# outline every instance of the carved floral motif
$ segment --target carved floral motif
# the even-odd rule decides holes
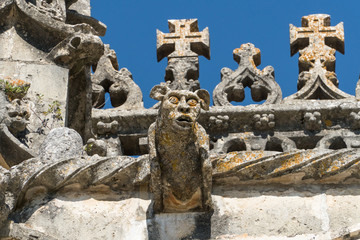
[[[312,113],[310,112],[306,112],[304,116],[304,125],[307,130],[313,131],[320,130],[322,125],[321,114],[322,113],[316,112]]]

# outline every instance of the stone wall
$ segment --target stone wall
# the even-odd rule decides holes
[[[153,218],[149,218],[151,204],[150,195],[144,191],[138,191],[119,194],[103,189],[94,189],[78,192],[78,190],[59,193],[48,200],[37,199],[20,214],[22,224],[15,224],[11,233],[14,237],[27,229],[45,233],[55,239],[173,239],[338,239],[345,239],[347,235],[359,237],[359,196],[360,190],[358,185],[333,187],[320,185],[306,186],[281,186],[277,185],[259,186],[249,186],[236,187],[216,187],[213,192],[214,212],[208,213],[165,213],[157,215]]]

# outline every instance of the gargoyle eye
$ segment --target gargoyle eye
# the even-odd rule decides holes
[[[189,99],[188,101],[187,99],[187,104],[190,106],[196,106],[198,102],[197,100],[193,99]]]
[[[179,101],[180,100],[176,97],[174,96],[170,96],[172,97],[169,97],[168,101],[173,104],[177,104]]]

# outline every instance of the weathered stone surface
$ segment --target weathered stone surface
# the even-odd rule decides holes
[[[47,159],[51,161],[55,161],[61,159],[66,159],[70,158],[79,157],[82,155],[82,147],[83,145],[81,136],[77,132],[72,129],[66,128],[57,128],[50,131],[46,138],[44,142],[41,146],[39,152],[39,157],[43,159]]]
[[[66,102],[66,93],[68,89],[67,82],[67,78],[69,73],[68,69],[65,69],[54,64],[38,64],[28,63],[10,62],[0,61],[1,78],[8,76],[17,76],[18,79],[24,80],[30,83],[30,86],[28,94],[35,99],[37,93],[45,96],[43,98],[56,99],[60,102]],[[43,79],[49,80],[45,82],[40,81]]]
[[[234,106],[210,107],[209,111],[202,112],[199,117],[199,123],[204,127],[210,138],[212,146],[224,146],[228,140],[236,138],[240,141],[246,140],[247,150],[252,150],[251,145],[259,145],[261,149],[278,149],[277,151],[286,151],[290,148],[284,147],[276,147],[287,139],[294,144],[293,148],[302,149],[314,149],[319,141],[324,137],[332,134],[339,135],[346,143],[346,147],[352,148],[356,148],[356,141],[360,140],[356,130],[351,113],[355,113],[360,111],[360,102],[349,99],[341,100],[310,100],[303,104],[300,100],[287,102],[282,104],[258,105],[252,105],[244,107]],[[139,139],[143,137],[147,137],[147,131],[149,127],[156,119],[157,114],[155,109],[135,110],[131,112],[119,111],[115,109],[101,110],[94,109],[92,121],[94,132],[98,131],[97,123],[103,122],[108,124],[115,120],[118,122],[118,133],[121,137],[123,152],[130,155],[136,155],[148,153],[140,151]],[[321,114],[321,130],[311,131],[305,131],[305,112],[313,113],[318,112]],[[273,114],[275,127],[262,130],[258,130],[255,125],[254,116],[257,114],[261,115],[266,114],[268,115]],[[276,144],[268,143],[274,137],[283,139]],[[234,151],[239,151],[244,149],[240,145],[234,144]],[[215,123],[219,116],[226,117],[224,121],[222,120]],[[222,147],[211,150],[218,153],[217,149],[224,149]],[[230,137],[227,141],[224,137]]]
[[[278,103],[282,100],[282,93],[279,86],[275,81],[273,66],[267,66],[261,72],[257,67],[261,62],[260,50],[250,43],[246,44],[242,44],[240,48],[234,49],[233,54],[234,59],[240,66],[234,71],[228,68],[223,68],[221,71],[221,83],[218,84],[214,90],[213,94],[214,106],[226,106],[231,105],[230,101],[242,102],[245,98],[245,93],[244,88],[248,86],[251,90],[251,95],[253,100],[258,102],[266,99],[265,104]]]
[[[97,154],[100,156],[106,156],[107,154],[107,145],[105,141],[101,140],[96,140],[92,138],[88,140],[86,145],[85,148],[86,153],[90,156]]]
[[[35,212],[29,215],[25,211],[23,216],[26,220],[26,224],[39,231],[56,239],[139,239],[147,239],[147,232],[146,228],[147,224],[146,218],[146,214],[150,201],[146,194],[137,193],[133,194],[120,195],[109,192],[105,194],[98,194],[92,195],[90,190],[89,195],[79,194],[75,192],[65,195],[60,195],[44,205],[38,205],[42,202],[35,202],[28,208]],[[102,189],[93,190],[97,192]]]
[[[4,227],[3,226],[5,222],[10,211],[10,210],[7,204],[6,205],[6,200],[5,195],[6,191],[9,181],[10,177],[10,173],[7,170],[0,166],[0,229]]]
[[[30,116],[30,111],[29,113],[26,104],[23,104],[20,99],[15,99],[7,106],[7,110],[9,115],[9,117],[5,122],[5,123],[12,134],[16,135],[20,132],[24,131],[26,127],[29,122],[28,120]]]
[[[60,43],[54,47],[47,57],[55,62],[60,65],[66,66],[76,73],[80,71],[83,67],[87,65],[91,65],[95,64],[104,53],[104,47],[102,42],[100,38],[90,33],[79,33],[77,32],[65,39]]]
[[[317,234],[329,230],[328,221],[326,214],[326,196],[320,194],[316,196],[310,192],[298,192],[290,189],[281,193],[277,191],[260,192],[254,191],[226,191],[220,196],[214,197],[214,201],[217,208],[213,217],[213,225],[212,232],[218,233],[240,235],[251,237],[255,236],[259,237],[272,236],[282,236],[291,237],[306,234]]]
[[[92,97],[86,97],[86,91],[91,88],[91,83],[86,81],[86,71],[90,71],[89,66],[97,62],[103,52],[103,44],[97,36],[105,33],[106,28],[103,24],[89,17],[72,14],[72,20],[67,20],[68,8],[77,1],[72,0],[40,1],[9,0],[1,2],[0,7],[1,24],[0,29],[1,52],[0,71],[0,78],[8,77],[25,81],[31,84],[28,93],[21,103],[30,114],[29,123],[22,123],[14,117],[11,122],[7,124],[11,132],[30,150],[38,150],[46,134],[53,128],[66,125],[76,128],[82,135],[88,137],[85,128],[86,123],[80,123],[82,119],[89,121],[91,114],[91,106],[85,107],[87,99]],[[74,95],[79,96],[81,100],[76,101]],[[19,158],[14,162],[19,162],[25,159]],[[11,113],[19,112],[9,109]]]
[[[315,113],[306,112],[304,116],[304,125],[305,129],[314,131],[316,130],[320,130],[322,125],[321,116],[322,115],[318,112],[313,112]]]
[[[0,147],[1,155],[5,164],[4,165],[0,164],[4,167],[8,168],[18,164],[27,159],[29,159],[35,156],[36,155],[34,152],[21,142],[10,132],[5,124],[1,124],[0,127],[0,139],[1,145]]]
[[[151,125],[149,129],[149,147],[151,170],[151,189],[154,195],[154,213],[167,212],[208,211],[212,208],[211,197],[211,184],[212,180],[211,165],[209,158],[209,139],[204,129],[196,122],[201,109],[207,110],[209,105],[210,98],[207,90],[198,90],[194,93],[189,91],[181,90],[171,90],[165,86],[159,86],[152,88],[150,96],[155,99],[161,101],[159,112],[156,122]]]
[[[70,68],[68,83],[71,87],[68,92],[67,98],[72,100],[68,102],[68,106],[67,113],[68,113],[66,125],[76,130],[86,140],[92,136],[91,129],[88,128],[91,121],[91,103],[92,99],[91,92],[92,92],[90,66],[97,63],[99,59],[104,53],[104,47],[100,38],[88,32],[83,33],[77,32],[64,39],[61,43],[54,47],[47,57],[58,64],[65,67]]]
[[[316,14],[302,17],[302,27],[298,28],[290,24],[290,36],[291,56],[300,51],[299,62],[299,72],[308,71],[315,66],[313,64],[320,64],[325,67],[329,71],[335,72],[335,52],[336,50],[344,54],[344,31],[342,22],[334,27],[330,27],[330,16],[326,14]]]
[[[355,188],[349,188],[348,190],[342,189],[330,189],[326,191],[327,198],[326,199],[328,207],[327,208],[327,213],[330,219],[329,224],[329,228],[337,232],[343,232],[343,234],[350,234],[353,227],[359,225],[360,217],[357,213],[359,207],[357,203],[359,194],[359,189]],[[339,214],[340,211],[343,214]]]
[[[165,80],[166,84],[170,89],[177,90],[186,90],[195,91],[200,89],[200,82],[198,81],[199,73],[199,62],[197,57],[188,57],[184,58],[168,58],[168,66],[166,67]]]
[[[33,238],[41,240],[55,240],[58,238],[55,238],[47,234],[28,227],[26,224],[12,224],[9,232],[9,236],[11,236],[11,239],[31,239]]]
[[[245,188],[216,188],[212,197],[214,201],[214,212],[209,214],[199,213],[187,213],[159,214],[151,218],[147,213],[152,210],[148,194],[140,191],[117,194],[103,187],[87,189],[79,193],[77,186],[69,186],[50,199],[39,199],[34,201],[26,208],[32,211],[19,211],[19,217],[20,223],[12,223],[13,228],[32,226],[33,230],[38,231],[38,235],[45,234],[56,239],[72,239],[76,238],[97,239],[229,239],[319,239],[328,240],[340,237],[339,239],[346,239],[346,234],[355,235],[359,216],[358,186],[333,188],[317,186],[306,189],[300,188],[280,188],[275,186],[259,187],[254,187],[250,190]]]
[[[197,214],[171,214],[151,216],[152,209],[146,186],[150,174],[147,154],[136,160],[128,157],[114,158],[73,159],[63,160],[53,166],[44,161],[33,159],[25,162],[11,170],[12,179],[9,183],[13,192],[7,202],[11,203],[9,209],[18,211],[12,214],[20,221],[20,226],[15,227],[26,233],[36,230],[38,235],[45,234],[56,239],[71,239],[75,228],[82,226],[85,222],[93,226],[80,234],[94,234],[92,239],[114,233],[116,236],[108,239],[126,238],[129,229],[128,225],[134,226],[134,221],[140,221],[141,231],[132,232],[131,239],[168,239],[172,236],[208,236],[204,239],[223,237],[229,240],[231,236],[254,237],[265,239],[269,236],[288,237],[302,236],[304,240],[311,236],[325,236],[320,239],[331,239],[330,235],[340,237],[341,233],[354,231],[349,225],[354,225],[359,217],[357,213],[357,185],[353,185],[350,176],[356,177],[350,173],[358,172],[356,151],[334,151],[325,156],[319,152],[307,151],[293,154],[273,154],[266,158],[260,153],[256,156],[253,151],[236,157],[235,153],[228,154],[227,162],[213,155],[214,177],[215,188],[213,192],[214,206],[214,213],[209,215]],[[347,212],[335,210],[349,203],[353,204],[352,218],[347,218]],[[127,220],[122,224],[123,228],[115,227],[112,221]],[[339,183],[345,184],[334,189],[325,183]],[[327,169],[323,169],[323,176],[319,176],[318,168],[327,164]],[[97,221],[102,212],[107,216],[106,220]],[[58,222],[66,222],[75,220],[75,224],[61,224],[60,229]],[[317,184],[312,186],[298,184],[302,181],[308,185],[314,180]],[[144,186],[144,192],[135,193],[139,186]],[[48,198],[46,194],[54,192],[58,192],[56,196]],[[261,184],[249,189],[248,185],[257,182]],[[343,199],[348,195],[354,197],[348,202]],[[120,211],[110,211],[109,216],[104,213],[118,207]],[[264,170],[273,168],[273,174]],[[22,210],[14,206],[25,206]],[[333,161],[344,158],[343,162]],[[266,187],[261,182],[271,184]],[[263,175],[254,177],[259,172]],[[136,190],[132,194],[129,189]],[[291,163],[295,158],[297,163]],[[34,227],[28,229],[29,224]],[[91,211],[86,208],[96,209]],[[64,237],[67,233],[70,237]]]

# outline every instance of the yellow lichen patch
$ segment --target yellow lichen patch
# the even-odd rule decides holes
[[[177,171],[179,160],[180,159],[173,159],[172,163],[171,161],[172,165],[172,168],[174,172]]]
[[[175,119],[176,115],[174,112],[171,112],[169,116],[170,119]]]
[[[339,171],[341,167],[345,165],[347,161],[345,160],[347,159],[352,156],[350,154],[349,156],[342,158],[344,157],[342,157],[330,162],[330,165],[326,168],[328,169],[321,169],[323,170],[322,174],[333,172],[335,172]]]
[[[331,127],[332,125],[332,121],[327,119],[327,120],[324,121],[326,126],[327,127]]]
[[[339,169],[342,165],[343,160],[344,159],[340,158],[335,160],[327,159],[320,162],[318,167],[318,171],[321,176],[326,174],[330,172],[339,170]]]
[[[304,153],[297,153],[287,158],[282,162],[281,162],[280,166],[273,171],[275,173],[287,170],[295,166],[305,162],[312,158],[314,154],[313,151],[308,151]]]
[[[218,161],[217,166],[217,171],[220,172],[225,172],[230,170],[237,166],[238,166],[243,163],[253,161],[261,158],[265,156],[263,151],[254,151],[252,152],[231,152],[227,154],[226,158]]]
[[[198,132],[200,132],[199,137],[199,139],[198,140],[200,145],[203,146],[210,143],[208,143],[208,138],[206,134],[207,133],[205,133],[201,131]]]

